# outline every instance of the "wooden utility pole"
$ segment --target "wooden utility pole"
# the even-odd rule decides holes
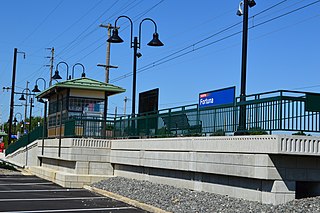
[[[107,42],[106,53],[106,64],[104,65],[99,64],[96,66],[101,66],[105,68],[105,83],[109,84],[109,69],[112,68],[118,68],[115,66],[110,66],[110,44],[111,43]],[[101,24],[98,26],[109,29],[108,30],[108,40],[111,36],[111,30],[115,28],[109,23],[110,24],[106,25]],[[105,99],[104,116],[104,120],[108,119],[107,118],[108,104],[108,97],[109,96],[105,95]],[[103,134],[105,134],[105,128],[104,126]],[[118,27],[117,28],[118,30]]]
[[[50,76],[49,87],[52,86],[52,82],[53,70],[54,56],[54,47],[50,48],[51,50],[50,66]]]
[[[111,46],[109,42],[107,42],[106,52],[106,56],[105,73],[105,82],[108,83],[109,83],[109,69],[114,67],[111,67],[110,64],[110,48]],[[115,28],[116,27],[112,26],[110,23],[106,25],[101,24],[98,26],[105,28],[109,29],[108,30],[108,40],[111,36],[111,30]],[[119,27],[116,28],[119,29]]]

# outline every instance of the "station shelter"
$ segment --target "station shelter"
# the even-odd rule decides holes
[[[67,80],[62,82],[58,82],[45,90],[36,95],[36,98],[46,99],[49,105],[48,109],[47,124],[47,137],[52,138],[65,135],[68,121],[73,118],[81,118],[83,124],[83,120],[92,121],[92,122],[86,122],[86,126],[92,128],[92,124],[94,123],[95,127],[95,131],[100,131],[91,136],[105,136],[106,129],[105,125],[107,117],[107,101],[109,96],[125,92],[125,89],[111,84],[98,81],[90,78],[82,77],[82,78]],[[80,125],[71,131],[76,132],[79,137],[86,135],[89,130],[84,125]],[[101,122],[93,122],[94,121],[99,121]]]

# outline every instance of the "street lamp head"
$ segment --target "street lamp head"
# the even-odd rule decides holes
[[[138,59],[139,58],[142,57],[142,54],[139,52],[138,51],[136,55]]]
[[[164,45],[159,39],[159,34],[155,32],[154,34],[153,32],[153,39],[146,45],[151,46],[163,46]]]
[[[33,88],[32,92],[41,92],[38,87],[38,85],[35,85],[34,90]]]
[[[85,73],[83,72],[81,75],[82,78],[86,77]]]
[[[116,27],[114,30],[113,28],[112,35],[107,41],[107,42],[112,43],[121,43],[124,41],[119,37],[118,33],[118,29]]]
[[[19,100],[24,101],[26,100],[24,96],[24,94],[22,94],[20,98],[19,99]]]
[[[242,8],[243,2],[242,0],[239,4],[239,7],[236,14],[239,16],[242,16],[243,14]]]
[[[56,79],[61,79],[63,78],[59,75],[59,71],[57,70],[56,69],[54,76],[52,76],[52,79],[58,80]]]
[[[250,8],[255,6],[256,4],[257,3],[253,0],[248,0],[248,4]]]

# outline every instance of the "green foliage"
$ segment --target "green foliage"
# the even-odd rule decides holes
[[[306,136],[306,134],[302,131],[298,131],[298,132],[291,134],[293,135],[297,135]]]
[[[256,127],[251,129],[248,131],[249,136],[250,135],[268,135],[268,133],[266,131],[259,127]]]
[[[43,122],[43,118],[39,116],[35,117],[32,117],[31,127],[31,131],[37,127],[38,127],[39,123],[41,126]],[[12,134],[15,135],[18,133],[16,132],[20,132],[20,133],[22,137],[23,131],[23,124],[20,122],[15,125],[13,123],[12,128]],[[8,133],[9,125],[9,123],[7,122],[5,123],[4,124],[4,130],[7,134]],[[5,142],[5,146],[7,149],[8,140],[8,136],[5,136],[3,141]],[[29,123],[30,119],[28,117],[25,121]],[[29,131],[29,126],[28,124],[24,127],[28,129]],[[11,141],[14,142],[14,140]]]
[[[298,132],[291,134],[294,135],[307,136],[311,136],[311,134],[307,134],[302,131],[298,131]]]
[[[214,132],[215,133],[210,134],[210,136],[225,136],[225,131],[223,129],[219,129]]]

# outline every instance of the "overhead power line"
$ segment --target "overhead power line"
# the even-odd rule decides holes
[[[78,40],[81,38],[81,39],[82,41],[83,39],[83,38],[87,36],[92,33],[92,31],[84,36],[82,38],[81,37],[84,33],[88,31],[91,26],[92,26],[102,17],[114,7],[119,1],[120,0],[118,0],[115,2],[106,10],[96,19],[87,27],[74,39],[67,45],[66,46],[64,49],[62,49],[60,53],[56,55],[61,55],[62,53],[66,53],[65,52],[68,48],[72,48],[71,46]]]
[[[145,15],[155,8],[163,2],[164,2],[164,0],[160,0],[160,1],[151,7],[141,13],[139,14],[141,15],[136,16],[136,17],[133,21],[134,23],[138,21],[140,19]],[[104,45],[105,45],[105,40],[104,42],[100,44],[88,53],[76,61],[80,61],[84,59],[90,55]],[[90,47],[95,43],[96,43],[96,41],[84,48],[84,50]],[[129,25],[128,25],[125,27],[121,28],[121,32],[122,31],[129,27]],[[101,36],[101,39],[105,37],[104,35],[102,38]],[[80,52],[82,52],[81,50]]]
[[[242,30],[234,33],[206,44],[195,48],[195,44],[196,45],[203,42],[232,28],[238,25],[240,23],[236,23],[218,32],[213,34],[182,49],[170,54],[169,55],[162,58],[142,67],[138,69],[137,73],[140,73],[153,68],[160,65],[176,59],[191,53],[209,46],[227,39],[239,34],[243,31]],[[250,29],[261,26],[270,22],[286,16],[306,8],[320,2],[320,0],[318,0],[313,2],[295,9],[264,21],[253,26],[248,28]],[[132,73],[127,73],[114,79],[109,82],[113,83],[126,78],[132,76]],[[274,6],[271,6],[271,7],[263,11],[264,12],[268,11],[270,9],[274,8]],[[184,51],[192,47],[192,49],[186,52],[182,53],[180,53]],[[284,3],[286,1],[283,1],[275,5],[277,5],[277,7],[280,3]],[[261,12],[260,11],[259,15],[263,13]],[[255,15],[251,17],[258,16],[256,15]],[[170,59],[171,56],[175,56],[171,58]]]
[[[47,20],[55,11],[63,2],[63,0],[61,0],[53,10],[51,10],[51,11],[43,20],[28,36],[18,45],[21,46],[25,42],[40,28]]]

